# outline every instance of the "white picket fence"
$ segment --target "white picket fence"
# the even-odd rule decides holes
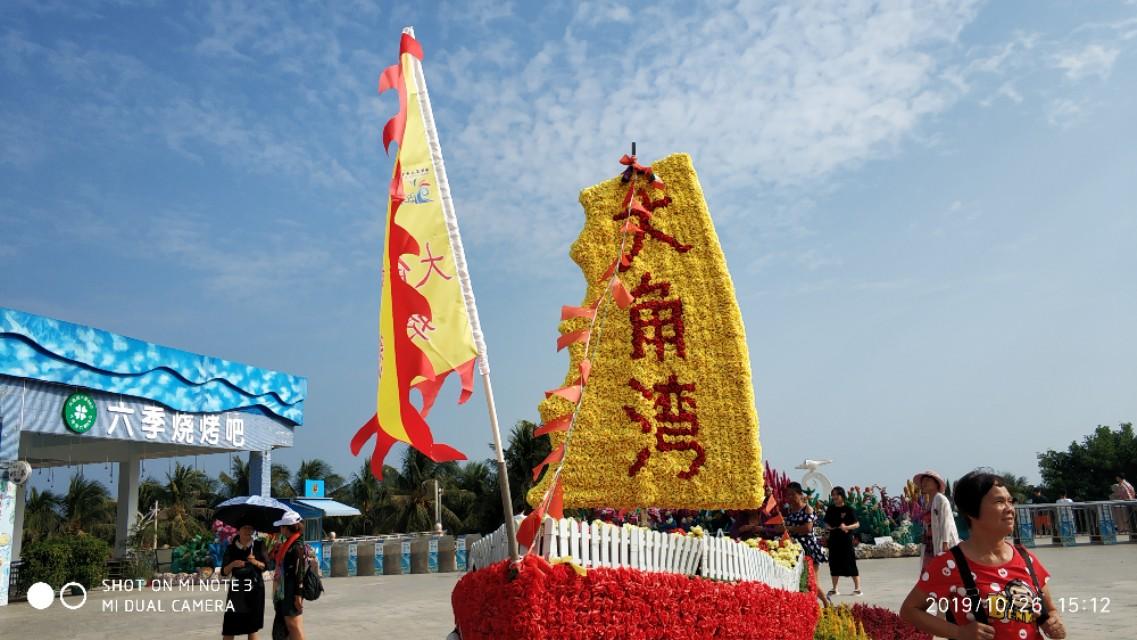
[[[672,535],[637,527],[625,527],[596,522],[588,523],[569,518],[558,520],[548,517],[545,521],[536,541],[535,552],[547,559],[570,557],[581,566],[612,568],[626,567],[651,572],[664,572],[727,581],[757,581],[782,589],[796,591],[799,587],[804,561],[791,570],[777,564],[769,554],[728,538]],[[473,544],[471,548],[471,569],[482,568],[505,559],[509,555],[504,525],[491,535]]]
[[[504,524],[488,536],[482,538],[472,544],[469,549],[468,564],[469,570],[480,569],[501,561],[509,557],[508,546],[508,537]]]

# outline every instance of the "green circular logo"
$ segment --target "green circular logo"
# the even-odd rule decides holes
[[[67,427],[72,431],[78,434],[86,433],[94,426],[97,415],[96,405],[90,396],[84,393],[73,393],[66,400],[63,406],[63,419]]]

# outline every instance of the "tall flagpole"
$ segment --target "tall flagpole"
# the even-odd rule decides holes
[[[507,469],[503,451],[501,435],[491,382],[487,350],[481,329],[474,296],[442,155],[436,127],[420,61],[412,56],[415,83],[419,96],[419,103],[436,178],[438,182],[442,208],[465,305],[478,355],[478,364],[484,387],[492,432],[510,556],[513,563],[517,563],[520,559]],[[414,37],[414,27],[407,27],[402,32]]]

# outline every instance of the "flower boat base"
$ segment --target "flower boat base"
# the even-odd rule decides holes
[[[696,637],[785,640],[811,640],[820,614],[819,604],[813,592],[816,577],[810,566],[808,592],[783,590],[760,582],[722,582],[696,577],[626,568],[592,568],[585,570],[570,563],[551,563],[537,555],[527,555],[516,569],[506,560],[466,574],[457,584],[451,596],[456,625],[463,640],[520,640],[622,638],[662,639]]]

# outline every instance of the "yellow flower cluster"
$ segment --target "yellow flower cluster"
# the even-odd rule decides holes
[[[751,538],[745,541],[748,546],[765,551],[779,564],[790,569],[796,567],[802,556],[803,548],[801,544],[789,538],[768,541]]]
[[[642,290],[630,307],[621,310],[609,297],[601,305],[589,355],[591,373],[561,471],[565,508],[632,508],[646,506],[701,509],[757,509],[764,496],[758,425],[744,330],[731,279],[690,156],[676,153],[653,164],[654,172],[666,183],[666,192],[647,188],[648,199],[659,200],[665,193],[672,201],[646,215],[626,217],[637,226],[629,228],[621,218],[628,185],[615,178],[586,189],[579,195],[587,220],[570,253],[588,283],[583,305],[590,305],[608,292],[606,272],[620,253],[621,239],[630,265],[618,275],[627,291]],[[553,395],[539,405],[541,419],[547,422],[573,412],[574,403]],[[563,386],[578,382],[585,343],[570,345],[570,364]],[[589,328],[590,319],[577,317],[560,323],[562,335]],[[527,497],[535,506],[545,493],[552,473],[547,473]],[[565,433],[552,433],[554,448],[565,442]],[[685,387],[677,394],[675,384]]]
[[[813,636],[815,640],[871,640],[870,636],[866,633],[863,627],[854,617],[847,605],[823,608]]]

